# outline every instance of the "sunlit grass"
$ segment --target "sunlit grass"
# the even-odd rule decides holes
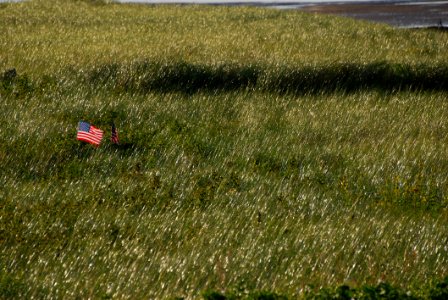
[[[234,291],[246,295],[251,291],[268,290],[293,298],[304,296],[310,285],[317,287],[347,284],[354,287],[389,282],[411,295],[427,297],[419,288],[448,276],[448,177],[448,114],[446,84],[446,33],[402,30],[337,18],[252,8],[115,5],[90,4],[86,1],[41,1],[1,5],[0,23],[0,101],[0,298],[137,298],[162,299],[171,297],[200,298],[203,290]],[[76,125],[81,118],[107,131],[104,143],[99,149],[76,142]],[[115,146],[108,143],[110,122],[117,124],[121,145]]]
[[[183,94],[149,94],[144,96],[89,94],[81,88],[79,102],[71,95],[57,99],[63,103],[59,109],[49,110],[55,104],[39,102],[34,97],[16,108],[13,104],[5,106],[16,116],[5,129],[14,132],[2,147],[4,197],[5,231],[2,256],[8,273],[16,274],[29,288],[21,291],[30,296],[40,292],[56,297],[79,296],[152,297],[161,298],[171,295],[193,296],[206,288],[224,289],[242,285],[248,289],[269,289],[296,296],[309,284],[323,285],[375,283],[382,280],[403,286],[444,276],[447,272],[446,221],[446,126],[440,121],[446,118],[444,93],[405,93],[381,95],[375,92],[313,96],[278,96],[261,93]],[[98,150],[81,146],[74,140],[76,120],[84,116],[78,106],[93,110],[89,101],[95,102],[98,109],[92,116],[99,124],[120,107],[122,111],[117,121],[123,143],[135,143],[130,150],[114,149],[106,145]],[[32,111],[48,122],[37,122],[27,114]],[[47,130],[49,124],[59,129]],[[17,151],[8,152],[12,144]],[[26,267],[31,273],[20,273]]]
[[[447,60],[448,39],[446,34],[430,31],[397,30],[384,25],[374,25],[336,17],[325,17],[292,11],[238,7],[112,5],[93,5],[83,1],[37,0],[19,4],[9,4],[0,10],[2,34],[0,38],[0,50],[2,54],[0,69],[14,67],[23,73],[51,73],[70,66],[81,68],[87,65],[134,60],[140,58],[159,61],[181,60],[209,65],[232,62],[238,64],[285,65],[310,65],[339,62],[368,63],[375,61],[384,61],[400,63],[421,63],[436,64]]]

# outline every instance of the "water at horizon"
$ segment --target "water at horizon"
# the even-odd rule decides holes
[[[305,5],[324,4],[347,4],[374,3],[397,4],[425,4],[444,3],[448,3],[448,0],[115,0],[115,2],[124,3],[137,3],[158,4],[162,3],[169,4],[183,3],[188,4],[226,4],[230,5],[237,4],[255,4],[275,6],[280,5],[288,5],[301,4]]]
[[[397,27],[426,27],[443,26],[445,29],[448,25],[448,0],[438,0],[434,1],[428,0],[117,0],[117,2],[124,3],[170,4],[202,4],[225,5],[252,5],[275,8],[276,9],[299,9],[313,11],[308,8],[321,7],[314,12],[327,13],[332,13],[337,15],[376,22],[385,23]],[[340,6],[340,9],[331,12],[324,7]],[[353,5],[362,4],[357,7],[357,9],[353,10]]]

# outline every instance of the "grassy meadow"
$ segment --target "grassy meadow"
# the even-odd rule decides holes
[[[0,298],[92,299],[351,299],[403,298],[412,299],[444,299],[448,294],[448,46],[448,33],[434,30],[409,30],[335,17],[251,7],[130,5],[91,1],[34,0],[0,5]],[[97,148],[75,140],[78,120],[86,120],[105,131],[104,143]],[[121,145],[109,143],[111,121],[116,123]]]

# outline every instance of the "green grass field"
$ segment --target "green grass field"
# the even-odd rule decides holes
[[[0,5],[0,298],[226,299],[375,298],[444,299],[448,293],[448,98],[448,36],[446,32],[400,29],[342,18],[260,8],[200,6],[155,6],[108,4],[102,1],[37,0]],[[98,148],[75,140],[78,120],[89,121],[106,132],[103,144]],[[110,144],[110,121],[117,125],[121,145]]]

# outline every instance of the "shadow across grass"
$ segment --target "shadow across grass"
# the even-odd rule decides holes
[[[113,64],[106,64],[94,67],[87,71],[76,74],[69,71],[59,76],[79,78],[83,84],[90,85],[96,89],[100,87],[120,93],[179,92],[191,94],[201,91],[210,91],[256,90],[275,93],[299,94],[343,92],[353,92],[372,89],[390,92],[403,90],[420,91],[448,91],[448,64],[427,65],[423,64],[396,64],[385,62],[376,62],[368,64],[340,63],[321,65],[297,66],[293,67],[285,66],[266,67],[254,65],[234,65],[230,64],[212,65],[193,64],[182,61],[178,62],[166,63],[145,61],[127,65]],[[50,84],[54,87],[54,80],[50,82],[47,78],[34,82],[25,74],[19,74],[13,70],[6,70],[0,77],[0,93],[13,94],[18,96],[42,90]]]
[[[201,91],[228,91],[241,89],[260,90],[268,92],[303,94],[341,91],[352,92],[369,89],[389,91],[406,90],[448,90],[448,64],[426,65],[395,64],[384,62],[378,62],[367,64],[340,63],[326,65],[287,67],[265,67],[254,65],[234,65],[226,64],[214,66],[188,63],[181,61],[167,64],[155,62],[141,62],[123,66],[116,64],[104,65],[91,69],[84,78],[85,82],[96,86],[101,85],[109,87],[119,92],[136,92],[140,93],[155,92],[183,92],[189,94]]]
[[[361,90],[371,89],[387,91],[410,90],[428,90],[432,91],[441,90],[446,91],[448,88],[448,66],[444,65],[427,66],[425,65],[410,65],[392,64],[380,62],[365,65],[351,64],[337,64],[321,66],[309,66],[301,68],[285,68],[267,75],[264,82],[260,83],[260,88],[264,90],[285,93],[316,93],[325,92],[329,93],[337,91],[355,92]]]

